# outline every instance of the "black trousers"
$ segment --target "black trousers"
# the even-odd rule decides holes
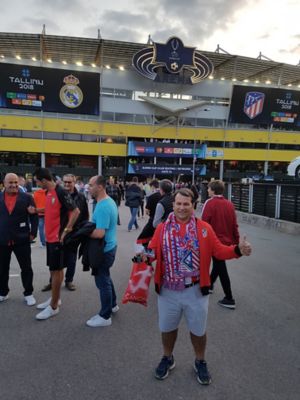
[[[22,283],[24,288],[24,296],[32,295],[33,289],[33,273],[31,259],[31,251],[30,242],[25,244],[21,244],[9,246],[4,246],[0,245],[0,296],[6,296],[9,291],[8,281],[9,283],[9,273],[11,258],[11,254],[14,253],[20,266]]]
[[[220,278],[221,285],[223,289],[225,296],[226,299],[230,300],[232,299],[232,295],[230,279],[228,273],[225,260],[219,260],[213,257],[213,267],[210,276],[211,282],[211,286],[212,288],[215,282],[218,277]]]

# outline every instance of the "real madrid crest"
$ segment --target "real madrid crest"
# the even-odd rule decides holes
[[[60,98],[60,99],[65,106],[69,108],[75,108],[79,107],[83,100],[83,95],[82,91],[78,85],[80,83],[78,78],[77,78],[73,75],[68,75],[62,80],[65,84],[61,89],[59,94]]]

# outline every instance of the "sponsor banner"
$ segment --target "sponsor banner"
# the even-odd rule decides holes
[[[193,165],[166,165],[144,164],[139,163],[135,164],[128,163],[128,173],[133,174],[151,175],[155,174],[162,175],[176,175],[180,174],[185,175],[192,175],[193,171]],[[206,165],[195,165],[195,175],[206,175]]]
[[[193,144],[166,143],[156,142],[143,142],[129,141],[128,146],[128,156],[158,157],[181,157],[186,158],[195,156],[202,159],[205,158],[207,144],[196,145],[194,150]]]
[[[35,67],[26,65],[8,64],[0,63],[0,107],[4,108],[21,109],[50,112],[80,114],[99,115],[100,77],[99,73],[95,73],[40,67]]]
[[[206,153],[206,157],[222,157],[224,156],[224,152],[223,150],[219,150],[213,149],[211,150],[207,150]]]
[[[271,124],[294,128],[295,129],[300,126],[300,91],[273,88],[241,86],[234,85],[229,115],[229,123],[254,124]]]

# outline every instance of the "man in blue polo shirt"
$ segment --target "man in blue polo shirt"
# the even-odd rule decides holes
[[[115,202],[106,194],[106,182],[103,176],[93,176],[89,182],[89,190],[91,195],[97,202],[93,215],[92,220],[96,225],[96,229],[92,233],[90,237],[94,239],[104,239],[105,241],[103,261],[101,259],[101,265],[99,265],[98,273],[95,277],[95,282],[100,294],[101,307],[100,312],[88,320],[86,324],[91,327],[111,326],[111,314],[118,311],[119,308],[116,302],[116,295],[113,282],[110,276],[110,269],[114,263],[117,247],[117,239],[116,235],[117,231],[117,225],[118,211]]]

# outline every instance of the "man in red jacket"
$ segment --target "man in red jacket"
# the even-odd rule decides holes
[[[180,189],[175,193],[174,202],[174,212],[170,213],[166,221],[158,225],[149,246],[155,253],[156,263],[154,280],[156,290],[159,294],[158,301],[159,326],[162,334],[163,356],[155,372],[155,378],[164,380],[175,366],[173,351],[177,337],[178,327],[183,313],[186,320],[190,333],[191,340],[196,357],[194,368],[197,375],[197,379],[200,384],[207,385],[211,383],[211,379],[205,359],[206,337],[206,327],[210,281],[209,269],[212,255],[220,259],[227,259],[236,258],[242,255],[250,255],[252,246],[244,239],[239,245],[225,246],[220,242],[210,225],[194,217],[193,194],[189,189]]]
[[[235,210],[233,205],[231,202],[224,198],[223,194],[225,189],[224,183],[220,180],[214,180],[208,184],[208,194],[210,198],[204,204],[202,212],[202,220],[210,224],[221,242],[226,245],[235,245],[239,243],[239,233]],[[230,279],[228,273],[225,260],[213,257],[213,267],[210,275],[211,283],[210,293],[213,293],[213,286],[217,278],[219,277],[225,296],[223,300],[218,301],[218,305],[231,309],[235,309],[235,301],[232,295]]]

